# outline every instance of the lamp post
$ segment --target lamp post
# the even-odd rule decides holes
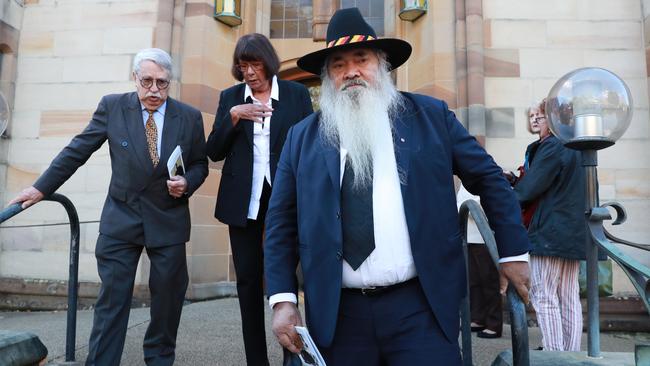
[[[606,209],[599,207],[597,172],[597,151],[613,145],[629,126],[632,114],[632,99],[629,89],[621,79],[610,71],[599,68],[581,68],[567,74],[557,81],[551,90],[546,102],[546,112],[552,133],[563,142],[565,146],[582,152],[582,162],[586,175],[586,203],[585,212],[591,235],[587,235],[586,243],[587,273],[588,335],[588,357],[600,357],[598,286],[598,250],[600,241],[607,240],[603,237],[602,220],[609,217]]]

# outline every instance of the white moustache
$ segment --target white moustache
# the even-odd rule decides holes
[[[341,86],[339,90],[342,91],[344,91],[350,87],[355,86],[359,86],[368,87],[368,83],[365,81],[361,79],[354,79],[352,80],[347,82]]]
[[[158,92],[156,93],[147,93],[145,97],[153,97],[162,98],[160,93]]]

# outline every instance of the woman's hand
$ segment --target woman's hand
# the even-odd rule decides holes
[[[249,103],[234,106],[230,110],[231,119],[234,127],[238,124],[240,120],[244,119],[254,121],[252,122],[262,123],[262,119],[266,117],[271,117],[273,109],[268,107],[265,105],[261,105]]]

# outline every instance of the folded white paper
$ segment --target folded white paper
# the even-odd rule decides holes
[[[177,175],[181,176],[185,174],[185,169],[182,156],[182,148],[178,144],[171,154],[167,162],[167,166],[170,178]]]

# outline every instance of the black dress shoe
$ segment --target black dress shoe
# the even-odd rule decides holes
[[[477,337],[482,338],[492,339],[501,337],[501,334],[499,333],[489,333],[484,330],[481,331],[477,333]]]

